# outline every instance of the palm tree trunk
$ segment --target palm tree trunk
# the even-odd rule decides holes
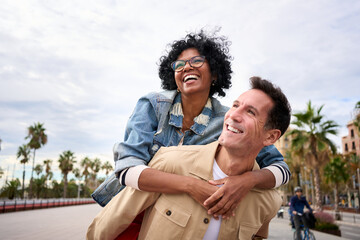
[[[316,197],[315,206],[315,210],[317,211],[321,211],[322,209],[321,193],[320,186],[320,176],[319,169],[320,168],[316,167],[314,169],[315,190],[315,199]]]
[[[35,157],[36,149],[34,149],[33,161],[31,175],[30,183],[29,188],[29,198],[32,198],[33,196],[33,188],[32,190],[33,184],[33,175],[35,164]]]
[[[68,183],[67,180],[67,175],[64,174],[64,188],[63,197],[66,198],[67,194],[67,187]]]
[[[335,191],[335,208],[334,206],[335,212],[335,219],[337,220],[341,220],[341,216],[339,211],[338,208],[339,199],[338,196],[338,184],[335,184],[334,193]]]
[[[25,162],[24,164],[23,176],[22,189],[22,197],[24,200],[24,194],[25,186],[24,188],[25,174]]]
[[[339,203],[338,198],[338,188],[337,184],[335,184],[334,191],[334,205],[335,203],[334,209],[336,213],[338,210],[338,201]]]

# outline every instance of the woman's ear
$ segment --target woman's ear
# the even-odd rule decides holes
[[[266,137],[264,141],[264,146],[268,146],[273,144],[279,139],[281,135],[281,131],[278,129],[270,129],[272,130],[268,130],[266,134]]]

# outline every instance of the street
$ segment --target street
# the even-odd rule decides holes
[[[83,205],[43,209],[6,213],[0,215],[0,239],[14,240],[21,239],[30,239],[45,240],[50,239],[54,240],[69,239],[80,240],[85,239],[87,229],[92,220],[102,208],[96,204]],[[269,239],[274,240],[285,240],[292,239],[293,233],[289,224],[289,220],[286,212],[283,218],[275,218],[270,222]],[[344,237],[339,237],[315,231],[313,231],[317,240],[357,239],[359,239],[360,233],[360,226],[349,222],[340,226]],[[347,218],[352,219],[351,216]]]

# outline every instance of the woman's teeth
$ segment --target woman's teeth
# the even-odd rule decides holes
[[[194,75],[189,75],[184,78],[184,82],[186,82],[190,80],[197,80],[198,78],[198,76]]]

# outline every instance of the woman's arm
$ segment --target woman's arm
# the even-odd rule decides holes
[[[145,97],[140,98],[135,107],[133,112],[128,121],[126,126],[125,131],[124,141],[114,146],[114,150],[115,172],[118,173],[129,167],[140,165],[146,165],[150,161],[152,157],[148,150],[151,149],[153,142],[153,137],[156,131],[158,126],[158,122],[154,108],[151,103],[149,98]]]
[[[204,206],[204,201],[210,196],[219,188],[210,184],[205,181],[188,176],[184,176],[165,172],[152,168],[147,168],[142,171],[138,181],[138,185],[139,189],[143,191],[175,194],[178,193],[186,193],[188,194],[199,203]]]

